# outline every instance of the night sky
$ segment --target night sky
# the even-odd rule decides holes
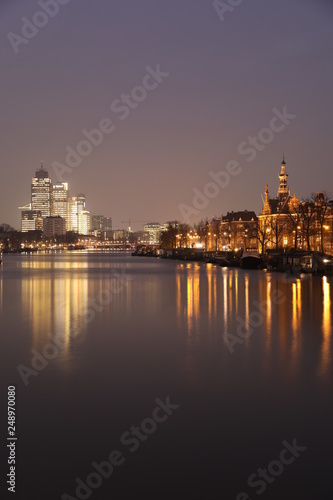
[[[205,207],[191,218],[191,222],[236,210],[259,210],[267,181],[271,195],[276,195],[282,154],[285,153],[291,191],[301,198],[315,191],[327,190],[333,194],[332,163],[333,3],[329,0],[245,0],[225,14],[222,22],[211,0],[72,0],[59,7],[59,12],[26,43],[19,43],[15,50],[7,35],[11,32],[22,37],[23,16],[30,20],[41,8],[36,0],[0,0],[1,49],[1,150],[0,223],[5,222],[19,228],[20,213],[16,207],[30,202],[30,179],[42,159],[55,182],[54,162],[65,164],[66,146],[75,147],[85,138],[81,131],[95,129],[104,117],[112,120],[113,128],[82,162],[62,177],[69,183],[71,195],[85,193],[89,212],[113,217],[114,227],[127,227],[120,222],[127,219],[163,222],[183,218],[179,204],[192,205],[193,187],[202,192],[210,179],[209,172],[224,170],[231,160],[238,161],[242,171],[214,196]],[[252,155],[238,152],[239,145],[270,125],[274,108],[282,112],[284,106],[295,117],[279,132],[249,161]],[[149,67],[156,70],[157,64],[167,76],[138,103],[129,113],[111,110],[110,105],[141,84]],[[131,226],[140,230],[141,221]],[[140,100],[144,95],[137,89]],[[43,23],[44,16],[36,18]]]

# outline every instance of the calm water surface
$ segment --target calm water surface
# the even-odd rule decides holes
[[[120,450],[126,461],[88,498],[161,499],[236,499],[240,491],[252,498],[306,500],[331,499],[333,495],[331,472],[333,467],[332,286],[329,278],[305,276],[300,279],[265,272],[222,268],[204,264],[132,257],[126,253],[108,254],[63,253],[58,255],[6,256],[0,275],[1,360],[2,404],[8,384],[17,385],[18,435],[18,498],[37,500],[60,499],[65,492],[75,498],[75,478],[85,479],[93,470],[91,463],[105,461],[112,450]],[[144,441],[133,454],[120,440],[122,434],[152,415],[157,397],[164,401],[167,396],[179,408]],[[247,484],[248,477],[278,458],[285,440],[291,443],[294,439],[307,449],[260,493]],[[49,351],[54,356],[45,367],[28,375],[26,387],[17,369],[20,364],[32,368],[33,356],[51,342],[50,333],[62,340],[61,348]]]

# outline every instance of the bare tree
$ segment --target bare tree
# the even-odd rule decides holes
[[[175,224],[168,224],[166,231],[163,231],[160,236],[160,244],[162,248],[167,249],[172,249],[176,248],[176,243],[177,239],[176,237],[179,231],[178,227],[178,223],[173,223]]]
[[[301,221],[302,221],[301,228],[303,237],[306,243],[307,249],[309,251],[311,251],[311,238],[315,233],[315,205],[311,197],[307,197],[303,199],[300,205]]]
[[[288,211],[289,219],[294,235],[294,249],[297,250],[298,248],[298,242],[299,236],[301,233],[302,211],[300,207],[301,207],[301,203],[297,200],[295,200],[291,199],[288,206]]]
[[[289,197],[279,200],[277,206],[277,212],[275,216],[271,218],[271,232],[270,234],[272,242],[275,244],[275,249],[278,249],[282,247],[281,243],[284,235],[288,227],[288,219],[285,217],[288,212],[288,207]]]
[[[319,230],[320,245],[322,254],[324,251],[324,227],[327,223],[328,217],[331,211],[331,206],[332,200],[330,195],[324,191],[320,193],[314,194],[311,195],[311,199],[314,204],[315,219]]]
[[[188,243],[188,236],[191,229],[190,225],[185,223],[181,223],[179,227],[178,233],[180,236],[180,247],[182,247],[186,248]]]
[[[203,219],[197,224],[195,224],[194,228],[196,232],[201,240],[202,241],[204,241],[205,245],[205,250],[207,250],[207,237],[209,230],[209,226],[208,219]]]
[[[271,223],[271,216],[269,215],[264,215],[259,217],[258,231],[257,236],[262,255],[266,254],[267,245],[271,240],[271,230],[272,232]]]

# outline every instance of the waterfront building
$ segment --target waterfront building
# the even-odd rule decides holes
[[[156,222],[152,222],[145,224],[143,228],[143,232],[149,234],[149,244],[154,245],[158,244],[160,242],[160,238],[161,232],[166,230],[166,225],[161,225],[160,223]]]
[[[52,210],[52,181],[49,176],[48,171],[44,169],[43,162],[41,162],[41,167],[36,172],[35,177],[32,178],[31,191],[31,210],[36,211],[40,211],[43,217],[51,216]]]
[[[74,197],[69,197],[69,204],[68,202],[69,210],[69,230],[83,235],[89,235],[90,229],[90,213],[86,209],[86,203],[84,194],[80,194]]]
[[[43,229],[43,219],[41,211],[31,210],[27,209],[29,210],[21,210],[21,231],[23,232],[36,231],[42,231]]]
[[[297,214],[299,207],[300,201],[295,194],[291,198],[288,182],[288,175],[286,171],[286,164],[284,156],[281,165],[281,170],[279,176],[279,185],[276,198],[270,198],[268,187],[266,183],[265,196],[262,211],[258,218],[259,220],[258,236],[259,246],[259,251],[262,252],[273,249],[287,249],[295,246],[295,237],[297,240],[297,232],[299,228],[299,220],[294,231],[292,221],[293,214]]]
[[[148,232],[141,231],[138,231],[131,233],[131,237],[132,237],[134,242],[138,245],[150,245],[150,233]]]
[[[65,220],[66,224],[66,228],[68,231],[70,226],[69,213],[69,200],[68,183],[58,183],[53,185],[52,194],[52,216],[57,218],[57,216],[61,217]]]
[[[93,235],[100,238],[102,237],[105,240],[110,239],[110,233],[112,233],[112,218],[110,217],[106,217],[102,215],[94,215],[92,216],[91,217],[91,228],[90,230]]]
[[[104,229],[104,216],[102,215],[93,215],[91,218],[91,230],[94,231],[101,231],[101,233]]]
[[[209,222],[208,226],[208,230],[206,236],[205,247],[207,251],[217,251],[221,250],[220,240],[221,228],[221,218],[214,218]]]
[[[258,234],[259,250],[262,254],[268,250],[295,250],[318,251],[333,254],[333,206],[326,193],[318,193],[304,200],[299,200],[295,194],[291,196],[287,180],[286,163],[283,156],[279,178],[279,186],[276,198],[271,198],[269,194],[268,185],[266,185],[265,196],[262,211],[259,217]]]
[[[227,212],[226,216],[222,216],[220,231],[220,250],[225,251],[236,250],[234,251],[240,250],[253,252],[258,250],[258,240],[257,236],[258,228],[258,218],[254,211],[243,210],[245,211],[231,212]]]
[[[79,234],[85,235],[89,235],[90,233],[91,223],[91,219],[90,212],[86,210],[83,210],[80,217],[79,218]]]
[[[112,231],[112,218],[110,217],[104,217],[103,220],[103,231]]]
[[[62,236],[66,235],[66,222],[65,218],[58,216],[50,216],[52,217],[48,217],[44,218],[43,225],[43,230],[46,237],[51,238],[57,236]]]
[[[127,230],[119,229],[117,230],[115,230],[111,233],[113,233],[113,238],[114,242],[126,242],[126,241],[128,238],[128,232]]]

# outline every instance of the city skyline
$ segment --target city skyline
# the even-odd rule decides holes
[[[333,197],[332,166],[333,0],[90,0],[1,0],[0,5],[1,110],[0,255],[0,313],[3,393],[7,401],[4,427],[4,493],[17,493],[19,499],[56,500],[131,498],[186,500],[222,498],[248,500],[262,496],[270,500],[323,500],[332,496],[331,455],[333,404]]]
[[[54,183],[47,169],[45,169],[42,161],[40,167],[36,171],[31,183],[31,201],[27,205],[18,207],[21,212],[21,231],[25,232],[33,230],[43,230],[43,221],[50,218],[59,217],[64,220],[64,231],[71,231],[86,235],[90,233],[91,220],[90,213],[86,207],[86,201],[85,194],[80,193],[75,196],[69,196],[69,183]]]
[[[100,224],[99,218],[103,218],[107,230],[112,230],[112,228],[125,229],[119,225],[128,224],[128,229],[135,227],[135,230],[142,230],[144,225],[151,224],[154,219],[154,215],[149,219],[138,221],[129,219],[125,221],[120,221],[118,225],[112,225],[113,217],[109,215],[94,214],[86,209],[86,201],[85,194],[80,193],[75,196],[69,196],[69,182],[58,182],[54,183],[42,160],[40,168],[36,170],[35,177],[32,178],[31,191],[31,201],[28,205],[17,207],[21,212],[21,222],[20,227],[22,231],[38,229],[43,227],[38,221],[38,213],[40,212],[42,217],[59,216],[66,220],[66,230],[88,235],[91,229],[98,229],[96,225]],[[286,196],[290,196],[291,191],[288,182],[289,175],[286,170],[286,162],[284,152],[281,163],[281,172],[275,176],[278,180],[277,185],[277,199]],[[202,210],[195,209],[192,205],[183,205],[187,209],[181,208],[182,215],[185,215],[185,221],[181,217],[176,221],[194,224],[206,218],[201,216],[195,220],[190,221],[190,218],[186,218],[187,212],[191,216],[196,212],[200,214]],[[261,202],[260,209],[254,211],[258,216],[263,210],[268,191],[268,183],[266,183],[266,188],[263,195],[261,195]],[[209,197],[205,196],[206,189],[208,185],[207,183],[200,195],[196,195],[197,201],[209,203]],[[302,200],[314,193],[325,192],[330,196],[330,191],[324,190],[313,190],[298,199]],[[228,206],[224,213],[211,214],[210,217],[206,217],[207,220],[218,218],[230,212]],[[251,207],[242,206],[236,207],[235,212],[244,210],[249,212],[253,209],[254,201]],[[89,222],[78,221],[78,212],[81,212],[89,218]],[[218,182],[221,177],[217,173],[215,179],[216,194],[219,194],[220,190]],[[45,192],[40,195],[40,188],[37,183],[41,181],[47,183],[47,186],[43,188]],[[163,225],[171,221],[171,217],[167,217],[163,222]],[[32,227],[32,223],[37,218],[36,227]],[[22,222],[23,220],[32,222],[25,222],[25,229],[23,229]],[[33,218],[26,212],[35,212]],[[275,185],[273,185],[273,193],[275,189]],[[220,170],[220,174],[225,172]],[[293,192],[295,196],[296,189]],[[73,206],[76,202],[76,208]]]
[[[145,0],[129,9],[117,3],[110,5],[100,1],[78,6],[74,1],[62,6],[57,15],[16,53],[8,39],[3,45],[0,56],[4,72],[0,88],[7,95],[3,107],[3,145],[0,158],[6,170],[6,183],[2,183],[0,202],[0,221],[19,228],[19,215],[16,210],[24,198],[25,184],[20,182],[42,158],[55,182],[60,182],[51,172],[56,161],[70,169],[65,175],[74,192],[89,192],[90,212],[113,215],[115,227],[127,219],[166,220],[182,219],[179,204],[191,205],[194,189],[201,191],[210,180],[210,173],[224,170],[229,161],[237,161],[242,171],[202,212],[203,218],[247,207],[259,212],[262,198],[252,196],[258,189],[264,197],[264,184],[273,185],[276,181],[276,169],[284,150],[292,178],[291,191],[296,185],[300,197],[329,185],[331,176],[330,118],[332,113],[331,87],[332,73],[331,4],[323,1],[319,10],[317,2],[258,2],[254,5],[241,4],[221,20],[212,3],[155,3]],[[36,2],[30,1],[2,4],[0,24],[4,32],[21,33],[23,16],[30,20],[39,8]],[[75,168],[66,164],[67,147],[75,151],[88,137],[98,145],[87,148]],[[271,121],[284,111],[293,117],[286,123]],[[95,21],[101,24],[97,34],[92,28]],[[126,38],[118,26],[127,26]],[[127,105],[123,96],[133,94]],[[103,135],[92,133],[96,129],[103,130]],[[158,71],[163,74],[158,83]],[[170,24],[174,34],[170,38]]]

